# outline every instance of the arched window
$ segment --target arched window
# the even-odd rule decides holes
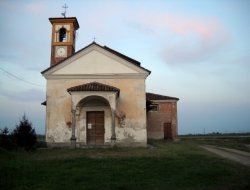
[[[61,28],[59,31],[59,42],[66,42],[67,40],[67,32],[65,28]]]

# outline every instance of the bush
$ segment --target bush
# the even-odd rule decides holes
[[[2,148],[10,150],[16,148],[16,147],[12,140],[12,135],[10,135],[9,130],[6,126],[4,129],[0,130],[0,147],[2,147]]]
[[[34,146],[36,143],[37,139],[35,131],[36,130],[32,128],[32,123],[28,121],[28,120],[24,114],[18,125],[16,125],[16,127],[13,132],[13,139],[17,146],[22,147],[26,150],[30,150],[35,147]]]

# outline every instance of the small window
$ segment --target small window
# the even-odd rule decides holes
[[[159,105],[157,104],[151,104],[150,107],[150,111],[157,112],[158,112],[159,108]]]
[[[65,28],[61,28],[59,31],[59,42],[66,42],[67,40],[67,32]]]

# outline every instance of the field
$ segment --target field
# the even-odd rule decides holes
[[[208,142],[209,140],[192,139],[184,138],[177,142],[155,141],[150,142],[149,148],[116,148],[72,149],[39,149],[33,152],[15,151],[7,151],[0,148],[0,189],[37,189],[41,190],[54,189],[62,190],[67,189],[103,189],[101,190],[112,189],[122,190],[129,189],[157,190],[194,189],[200,190],[229,189],[250,189],[250,169],[235,162],[223,159],[204,150],[199,147],[200,143]]]
[[[183,136],[181,137],[182,141],[193,142],[197,144],[197,143],[203,145],[201,144],[206,144],[220,146],[227,148],[231,148],[248,152],[250,152],[250,135],[244,134],[246,135],[209,135],[201,136]]]

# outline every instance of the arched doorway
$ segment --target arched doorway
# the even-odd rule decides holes
[[[116,106],[120,91],[118,88],[104,84],[96,82],[88,83],[72,87],[67,90],[71,96],[72,104],[71,103],[72,121],[72,131],[71,142],[72,146],[76,146],[76,142],[82,144],[87,144],[87,123],[86,118],[87,116],[87,112],[94,111],[104,111],[104,144],[114,144],[116,140],[115,125],[115,116]]]
[[[78,116],[79,116],[77,125],[76,126],[76,132],[78,135],[78,139],[88,145],[101,145],[105,144],[105,139],[110,139],[111,131],[111,109],[109,103],[105,98],[98,96],[93,95],[85,98],[80,101],[77,106],[79,111]]]

